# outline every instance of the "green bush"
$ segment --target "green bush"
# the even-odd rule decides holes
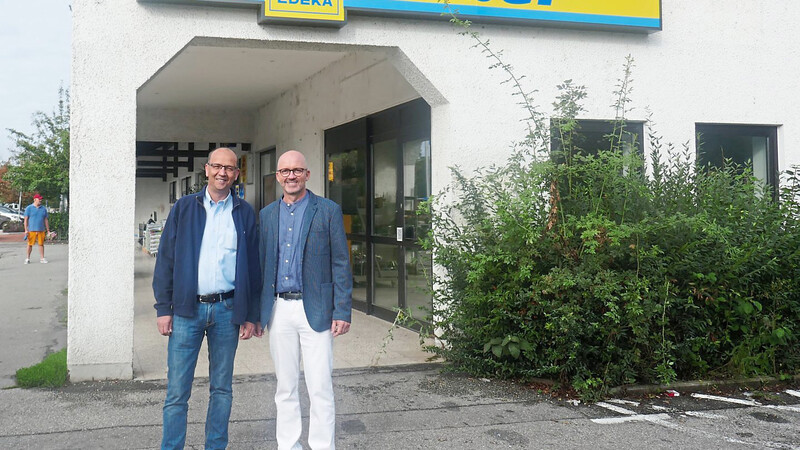
[[[554,136],[561,143],[561,153],[549,155],[547,131],[540,123],[506,162],[468,174],[453,167],[454,182],[424,207],[433,212],[433,231],[423,242],[443,271],[437,275],[432,327],[445,345],[429,348],[457,369],[481,376],[522,379],[549,377],[576,388],[586,399],[602,396],[608,388],[631,383],[667,383],[680,379],[796,373],[800,365],[800,204],[798,200],[800,177],[787,171],[779,202],[744,168],[728,164],[725,168],[696,167],[687,150],[662,145],[659,135],[649,131],[651,154],[647,165],[637,151],[623,155],[624,120],[619,119],[605,149],[587,153],[575,144],[578,131],[575,119],[584,90],[568,81],[560,87]],[[618,90],[618,106],[626,103],[629,90]],[[621,86],[627,86],[630,60]]]
[[[63,386],[67,380],[67,373],[66,348],[58,352],[48,355],[42,362],[35,365],[17,370],[16,375],[16,381],[18,386],[23,388],[38,387],[56,387]]]
[[[48,215],[48,219],[51,231],[57,232],[57,240],[68,240],[69,228],[69,217],[68,213],[64,212],[65,213],[53,213]]]

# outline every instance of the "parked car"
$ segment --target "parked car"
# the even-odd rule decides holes
[[[22,221],[24,218],[24,216],[11,209],[4,206],[0,206],[0,228],[5,222],[12,221]]]

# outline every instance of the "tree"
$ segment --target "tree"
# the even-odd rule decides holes
[[[5,175],[8,170],[9,166],[7,163],[0,166],[0,203],[15,202],[17,201],[17,193],[10,184],[6,179],[5,181]]]
[[[70,114],[68,89],[60,88],[57,108],[49,115],[39,111],[33,115],[34,132],[29,135],[13,129],[8,129],[15,142],[16,150],[14,150],[8,170],[4,177],[15,189],[24,192],[38,192],[52,202],[68,197],[69,192]]]

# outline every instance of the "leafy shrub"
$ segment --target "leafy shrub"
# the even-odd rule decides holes
[[[588,399],[600,396],[610,387],[632,383],[652,383],[711,376],[747,376],[796,372],[800,366],[800,202],[800,176],[788,171],[777,202],[748,169],[729,164],[722,168],[696,167],[686,145],[681,151],[664,144],[648,124],[651,154],[647,162],[637,152],[623,153],[624,119],[617,120],[607,148],[590,153],[576,146],[578,112],[585,89],[566,81],[556,104],[555,136],[562,146],[559,154],[549,155],[549,131],[536,119],[531,135],[504,163],[467,174],[453,167],[453,183],[423,207],[432,212],[434,227],[423,243],[442,270],[435,275],[433,326],[442,345],[429,348],[456,368],[476,375],[523,379],[550,377],[572,386]],[[628,101],[631,59],[618,89],[617,113]]]
[[[48,219],[51,231],[55,231],[57,234],[57,239],[62,240],[67,240],[69,232],[69,217],[68,213],[64,212],[65,213],[55,213],[49,214]]]

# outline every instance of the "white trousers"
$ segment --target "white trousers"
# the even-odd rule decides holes
[[[308,323],[301,300],[285,300],[279,297],[275,303],[269,329],[270,350],[276,372],[277,386],[275,401],[277,409],[276,428],[276,437],[279,450],[303,450],[299,441],[302,431],[301,412],[298,388],[299,384],[301,353],[303,362],[305,380],[310,400],[309,438],[308,443],[313,450],[335,450],[335,411],[332,378],[333,356],[333,337],[331,331],[315,332]]]

